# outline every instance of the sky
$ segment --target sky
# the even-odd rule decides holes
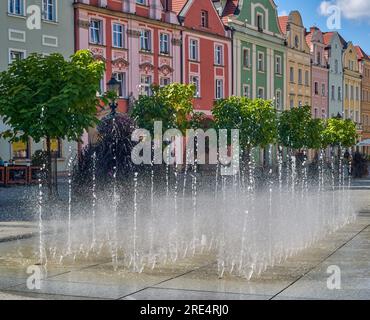
[[[288,15],[291,10],[299,10],[302,16],[304,25],[307,29],[311,26],[317,26],[323,31],[333,31],[328,28],[328,25],[331,29],[334,26],[339,29],[334,31],[337,31],[343,36],[346,41],[351,41],[356,45],[360,45],[365,52],[370,56],[370,0],[330,0],[326,1],[320,0],[274,0],[278,7],[278,11],[279,15]],[[340,25],[335,23],[334,15],[341,18],[336,20],[340,21]]]

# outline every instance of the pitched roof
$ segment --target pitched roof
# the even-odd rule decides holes
[[[222,14],[222,18],[223,22],[227,23],[227,18],[236,14],[236,12],[238,8],[239,1],[237,0],[228,0],[225,6],[224,10]]]
[[[278,17],[278,18],[281,31],[285,34],[287,33],[287,26],[289,18],[289,16],[282,16]]]
[[[360,46],[355,46],[358,58],[360,60],[364,59],[369,60],[369,57],[363,50]]]
[[[172,11],[176,13],[178,16],[182,10],[186,4],[187,4],[188,0],[173,0],[172,3]]]
[[[340,34],[341,33],[335,32],[325,32],[324,34],[323,32],[324,42],[326,45],[330,45],[333,35],[335,34],[333,33],[337,33],[341,42],[344,48],[345,46],[346,48],[347,42]]]
[[[331,42],[332,37],[334,33],[332,32],[325,32],[324,34],[323,32],[324,43],[327,45],[329,45]]]

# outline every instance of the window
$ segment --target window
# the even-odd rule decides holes
[[[290,67],[290,82],[292,82],[293,84],[294,80],[294,68],[292,67]]]
[[[151,90],[152,80],[152,76],[148,75],[142,75],[141,78],[141,95],[151,96],[150,95],[152,94]]]
[[[356,87],[356,101],[357,101],[361,100],[359,98],[359,87]]]
[[[264,19],[263,14],[259,13],[257,13],[257,25],[256,25],[259,31],[263,31],[264,29]]]
[[[331,100],[335,100],[335,86],[333,85],[331,89]]]
[[[325,84],[322,84],[322,92],[321,92],[323,97],[327,96],[326,95],[326,88]]]
[[[290,98],[290,107],[291,109],[294,108],[294,99],[292,98]]]
[[[148,30],[141,30],[140,37],[140,50],[147,51],[151,51],[151,32]]]
[[[250,66],[250,49],[248,48],[244,48],[243,51],[243,64],[244,68],[249,68]]]
[[[90,27],[90,42],[94,44],[101,44],[103,43],[102,34],[102,21],[100,20],[91,20]]]
[[[309,86],[310,77],[309,76],[309,71],[305,71],[305,86]]]
[[[321,65],[321,53],[319,50],[317,53],[317,64],[320,65]]]
[[[338,60],[336,59],[334,64],[335,72],[336,73],[340,72],[339,71]]]
[[[123,48],[124,46],[124,26],[120,24],[114,23],[113,26],[113,47],[118,48]]]
[[[44,19],[48,21],[56,21],[56,0],[43,0],[43,19]]]
[[[160,36],[160,53],[163,54],[169,54],[170,50],[169,49],[169,34],[163,33],[161,33]]]
[[[104,94],[105,90],[105,81],[103,76],[100,80],[99,84],[98,95],[101,96]]]
[[[250,86],[248,85],[243,85],[243,96],[249,98],[250,98]]]
[[[120,86],[118,91],[119,97],[127,97],[126,84],[127,83],[126,78],[126,73],[115,73],[114,72],[113,77],[119,82]]]
[[[215,93],[216,99],[222,99],[224,97],[223,94],[223,80],[221,79],[216,79],[216,84]]]
[[[350,99],[353,100],[354,100],[354,88],[352,85],[350,88]]]
[[[215,64],[218,65],[223,65],[223,46],[219,45],[216,45],[215,48]]]
[[[276,56],[275,59],[275,73],[281,75],[282,73],[282,65],[281,60],[282,62],[281,56]]]
[[[318,95],[319,93],[319,91],[318,86],[319,86],[318,82],[315,82],[314,85],[315,95]]]
[[[198,40],[192,39],[190,39],[190,45],[189,47],[190,51],[189,55],[191,60],[198,61],[199,55],[199,44]]]
[[[8,13],[16,15],[24,15],[24,0],[8,0]]]
[[[12,158],[15,159],[28,159],[29,157],[29,145],[28,141],[24,142],[25,141],[19,141],[15,142],[12,142],[11,144],[12,154]]]
[[[160,80],[160,86],[163,87],[169,85],[171,83],[171,79],[167,77],[161,77]]]
[[[205,28],[208,28],[208,12],[204,10],[202,10],[201,13],[201,26]]]
[[[349,91],[348,84],[346,84],[345,87],[345,99],[348,99],[349,97]]]
[[[263,72],[264,72],[264,53],[262,52],[258,52],[258,71]]]
[[[259,89],[258,87],[258,98],[263,99],[265,98],[264,92],[264,88],[260,87]]]
[[[147,0],[136,0],[136,3],[141,5],[145,5],[147,3],[145,1]]]
[[[315,106],[314,111],[314,118],[316,119],[318,116],[318,110]]]
[[[302,85],[303,81],[303,78],[302,69],[298,69],[298,84],[301,85]]]
[[[195,97],[200,97],[200,85],[199,76],[190,76],[190,83],[194,85],[196,90],[195,91]]]
[[[277,89],[275,98],[276,108],[277,110],[281,110],[281,92],[282,91],[278,90]]]
[[[297,48],[299,47],[299,38],[296,34],[294,41],[296,49]]]
[[[9,52],[9,64],[13,63],[14,61],[21,60],[25,58],[25,51],[11,50]]]

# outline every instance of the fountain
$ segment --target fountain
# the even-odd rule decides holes
[[[339,170],[335,168],[333,154],[326,160],[324,151],[320,151],[316,167],[311,171],[305,153],[302,162],[289,150],[284,162],[283,148],[268,148],[269,160],[265,167],[259,166],[256,157],[259,151],[253,147],[246,162],[236,176],[222,176],[222,165],[208,166],[207,170],[198,164],[181,166],[155,165],[133,168],[123,162],[118,139],[121,133],[116,124],[120,119],[113,119],[114,128],[111,153],[113,173],[107,180],[98,181],[100,167],[110,161],[101,158],[101,149],[87,149],[86,156],[90,164],[90,170],[83,168],[91,177],[84,181],[83,197],[72,193],[70,174],[68,188],[67,221],[47,221],[48,225],[55,225],[60,232],[44,237],[43,203],[41,182],[39,195],[40,241],[39,251],[40,263],[54,260],[60,263],[86,259],[111,261],[113,270],[123,269],[139,273],[188,260],[205,255],[217,262],[219,277],[230,274],[249,279],[260,276],[266,269],[275,265],[311,246],[319,240],[354,220],[357,215],[351,206],[350,183],[345,181],[343,157],[339,162]],[[275,157],[277,161],[276,166],[271,160]]]

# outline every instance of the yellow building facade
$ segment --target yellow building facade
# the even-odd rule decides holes
[[[312,93],[311,86],[311,61],[310,50],[306,40],[305,28],[303,24],[302,17],[298,11],[293,11],[287,16],[279,17],[280,26],[285,35],[287,45],[286,84],[286,109],[306,105],[311,106],[311,97]]]
[[[361,134],[361,125],[360,127],[361,119],[361,74],[359,68],[358,58],[356,49],[352,43],[348,41],[347,47],[343,55],[344,77],[343,85],[344,91],[344,107],[343,105],[344,118],[353,120],[354,122],[358,124],[358,130]]]

